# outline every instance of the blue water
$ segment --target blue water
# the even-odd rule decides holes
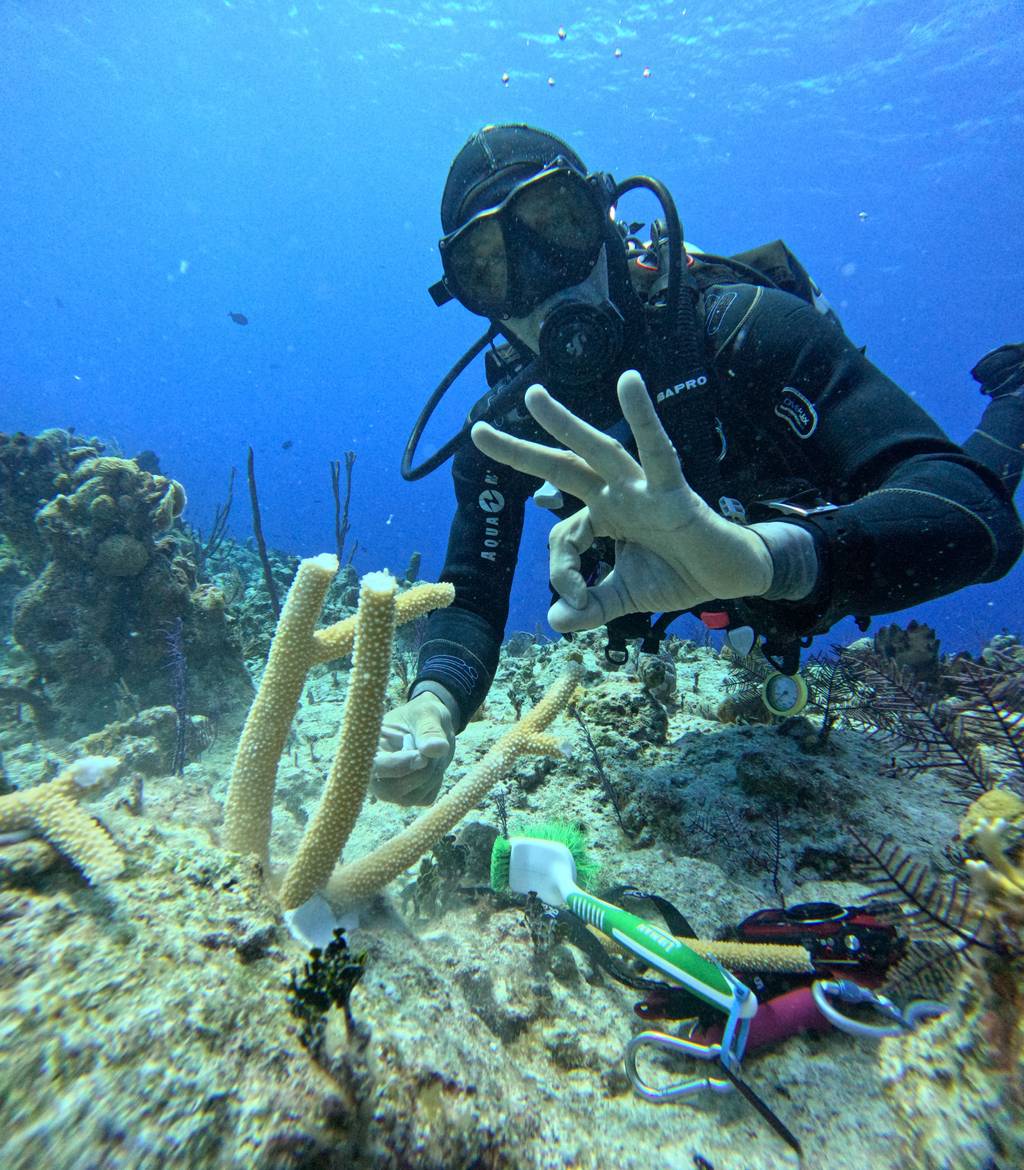
[[[117,440],[128,454],[150,447],[189,491],[188,520],[205,529],[249,443],[255,448],[268,541],[303,555],[334,549],[329,461],[355,449],[352,528],[358,569],[404,568],[412,549],[422,549],[425,577],[442,565],[452,501],[447,470],[409,486],[397,474],[402,443],[424,397],[482,325],[454,304],[437,311],[425,291],[438,276],[438,202],[451,155],[486,121],[527,120],[567,138],[593,169],[657,175],[674,191],[690,240],[726,253],[782,236],[813,272],[859,345],[961,440],[983,407],[967,370],[988,347],[1021,338],[1024,159],[1024,11],[1017,0],[956,4],[924,0],[740,0],[734,3],[323,3],[229,0],[166,4],[0,1],[0,222],[4,243],[0,281],[0,429],[35,431],[55,424]],[[1021,567],[1006,579],[915,610],[953,646],[1021,625]],[[532,520],[516,586],[511,628],[533,628],[547,608],[541,516]],[[481,387],[470,377],[456,387],[424,450],[446,438]],[[243,484],[232,517],[236,536],[250,532]]]

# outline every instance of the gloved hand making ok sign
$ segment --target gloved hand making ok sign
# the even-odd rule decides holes
[[[762,596],[773,588],[773,556],[759,531],[729,521],[714,511],[687,483],[676,452],[662,426],[640,374],[627,370],[618,381],[618,401],[636,442],[639,462],[617,441],[573,415],[537,384],[526,391],[525,404],[535,421],[569,450],[559,450],[510,436],[480,422],[472,428],[473,443],[487,456],[546,481],[584,501],[585,507],[552,529],[549,541],[551,583],[561,597],[547,615],[552,628],[564,632],[594,628],[626,613],[686,610],[710,599]],[[615,567],[603,581],[589,588],[580,572],[581,555],[598,536],[615,539]],[[797,530],[814,557],[810,533]]]

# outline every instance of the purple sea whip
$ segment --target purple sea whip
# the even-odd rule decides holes
[[[168,660],[173,686],[173,704],[176,714],[176,725],[175,746],[172,767],[174,775],[183,775],[186,757],[188,717],[187,700],[187,663],[184,649],[183,634],[183,619],[179,616],[172,622],[167,635],[169,653]]]

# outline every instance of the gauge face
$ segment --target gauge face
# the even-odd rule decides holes
[[[787,675],[780,673],[774,673],[767,678],[762,687],[762,699],[768,709],[775,715],[784,716],[794,715],[804,708],[809,694],[806,684],[800,675]]]

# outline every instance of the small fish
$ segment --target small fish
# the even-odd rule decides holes
[[[247,316],[239,312],[229,312],[227,314],[232,321],[239,325],[243,326],[248,325],[249,322]]]
[[[284,450],[290,450],[294,444],[294,440],[288,439],[281,444],[281,448]]]

